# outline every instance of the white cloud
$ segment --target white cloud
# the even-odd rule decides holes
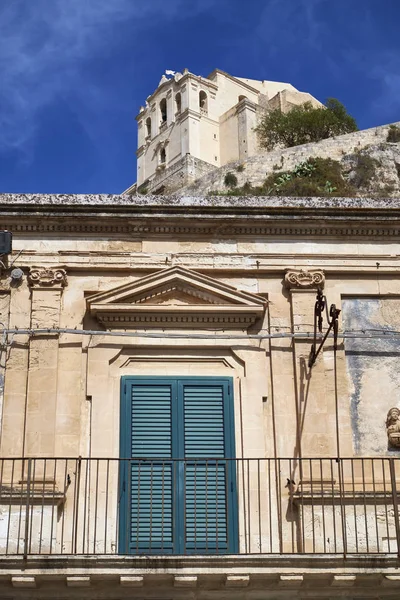
[[[79,94],[79,85],[83,82],[93,89],[93,83],[84,68],[88,60],[106,55],[119,41],[120,31],[129,27],[129,33],[132,37],[145,24],[145,20],[153,18],[167,22],[171,19],[184,17],[207,8],[212,0],[4,0],[0,5],[0,151],[16,148],[23,149],[34,136],[39,112],[51,104],[64,92],[74,90],[74,94]]]

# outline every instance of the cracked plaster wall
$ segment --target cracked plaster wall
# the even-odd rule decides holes
[[[387,453],[398,455],[399,451],[388,445],[385,422],[388,410],[393,407],[400,407],[400,338],[395,339],[345,339],[345,350],[347,367],[351,384],[349,398],[355,452],[366,456]],[[343,302],[343,325],[346,330],[358,330],[362,331],[382,329],[388,331],[400,331],[400,298],[347,298]]]

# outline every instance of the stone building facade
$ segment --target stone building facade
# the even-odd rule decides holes
[[[0,227],[13,233],[13,254],[2,257],[0,300],[2,331],[1,366],[4,383],[1,400],[0,517],[0,598],[152,598],[156,599],[397,598],[400,590],[399,453],[400,208],[399,199],[174,197],[1,195]]]
[[[309,101],[316,106],[321,104],[308,93],[300,92],[290,84],[285,83],[238,78],[216,69],[206,78],[192,74],[187,69],[182,73],[176,73],[169,79],[164,75],[154,93],[147,98],[146,105],[141,107],[138,116],[137,183],[126,191],[133,194],[137,189],[151,193],[171,192],[195,180],[206,173],[235,160],[243,161],[259,152],[255,128],[258,116],[264,110],[279,108],[286,113],[292,107]]]

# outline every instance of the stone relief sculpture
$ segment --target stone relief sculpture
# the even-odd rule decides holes
[[[400,447],[400,409],[394,407],[389,410],[387,416],[386,423],[387,433],[390,445],[396,447]]]
[[[28,282],[31,287],[48,287],[52,288],[57,287],[65,287],[67,284],[67,279],[66,270],[59,268],[54,269],[40,268],[33,268],[29,270],[28,278]]]
[[[285,274],[285,284],[287,288],[291,289],[295,288],[306,289],[324,287],[325,279],[324,272],[321,270],[302,270],[288,270]]]

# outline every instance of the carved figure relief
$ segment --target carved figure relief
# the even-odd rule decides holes
[[[387,433],[390,445],[396,447],[400,447],[400,409],[394,407],[389,410],[387,416],[386,423]]]
[[[285,284],[289,289],[296,288],[304,289],[317,288],[323,288],[325,281],[325,276],[323,271],[321,270],[310,271],[301,269],[302,270],[290,270],[286,272],[285,277]]]

